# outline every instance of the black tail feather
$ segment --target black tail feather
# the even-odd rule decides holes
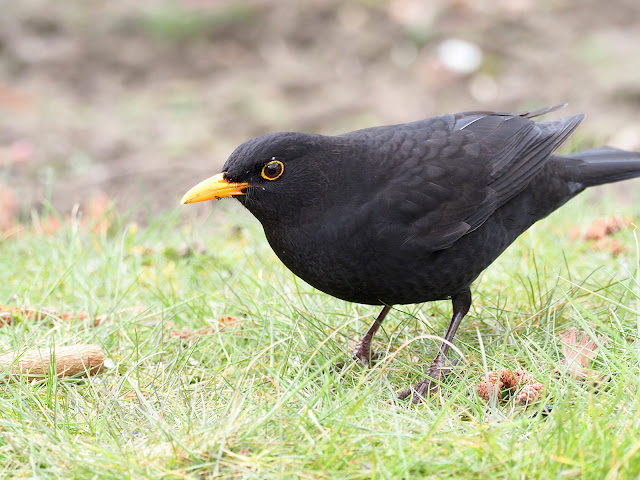
[[[640,153],[621,150],[605,146],[563,156],[566,161],[566,166],[572,180],[580,184],[583,188],[593,186],[620,181],[640,176]]]

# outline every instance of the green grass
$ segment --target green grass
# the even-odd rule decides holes
[[[625,251],[616,257],[582,240],[570,241],[568,233],[573,224],[585,227],[594,218],[619,212],[617,204],[594,205],[583,199],[575,201],[522,236],[475,284],[473,308],[455,339],[463,358],[438,396],[417,407],[396,402],[395,392],[422,378],[451,315],[449,301],[394,308],[374,344],[384,357],[370,370],[351,363],[339,372],[332,365],[347,358],[351,343],[366,329],[378,308],[345,303],[314,290],[288,272],[271,252],[256,221],[232,201],[219,203],[210,218],[183,225],[176,213],[139,228],[122,219],[106,236],[68,227],[50,237],[31,233],[5,239],[0,245],[3,279],[0,285],[0,303],[90,312],[91,318],[79,322],[52,317],[37,321],[22,319],[0,329],[0,353],[87,342],[101,345],[113,366],[91,378],[0,383],[0,477],[75,478],[348,478],[528,478],[637,478],[640,474],[639,280],[637,232],[632,226],[614,235]],[[608,337],[593,366],[612,378],[598,389],[552,373],[561,358],[559,334],[570,326]],[[486,369],[526,367],[547,387],[543,401],[527,408],[510,401],[487,405],[474,391]],[[171,332],[217,326],[221,315],[237,316],[237,323],[198,338],[180,339]],[[207,253],[179,256],[180,244],[203,240]],[[546,404],[554,406],[549,417],[530,417]],[[107,316],[97,327],[92,323],[96,315]]]

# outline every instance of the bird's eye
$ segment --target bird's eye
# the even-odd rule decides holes
[[[262,177],[268,180],[274,180],[280,177],[284,171],[284,167],[283,163],[277,160],[272,160],[266,164],[263,168],[261,174]]]

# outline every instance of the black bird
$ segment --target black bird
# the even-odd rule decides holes
[[[182,198],[182,204],[234,196],[262,223],[268,242],[282,262],[299,277],[320,290],[343,300],[384,306],[375,321],[357,345],[353,356],[368,365],[371,359],[371,340],[392,305],[452,299],[453,316],[439,351],[429,369],[429,376],[398,396],[419,402],[447,371],[444,361],[456,331],[471,305],[470,284],[525,230],[588,187],[640,176],[640,153],[601,147],[567,155],[553,155],[554,150],[569,137],[585,116],[576,114],[558,120],[535,122],[531,119],[564,106],[560,105],[519,114],[478,111],[444,115],[410,123],[369,128],[333,136],[289,132],[268,134],[243,143],[231,155],[220,173],[195,186]]]

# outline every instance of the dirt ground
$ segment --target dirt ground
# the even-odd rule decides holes
[[[6,211],[22,214],[49,201],[64,213],[100,192],[115,200],[119,207],[141,217],[177,206],[184,191],[218,169],[235,146],[247,138],[272,131],[296,130],[332,133],[373,125],[410,121],[440,113],[476,109],[510,110],[568,102],[565,113],[586,112],[587,119],[581,128],[580,140],[586,143],[607,143],[624,148],[640,149],[640,3],[636,0],[453,0],[362,0],[354,2],[273,0],[144,0],[69,0],[53,3],[42,0],[0,0],[0,163],[3,168],[0,205]]]

